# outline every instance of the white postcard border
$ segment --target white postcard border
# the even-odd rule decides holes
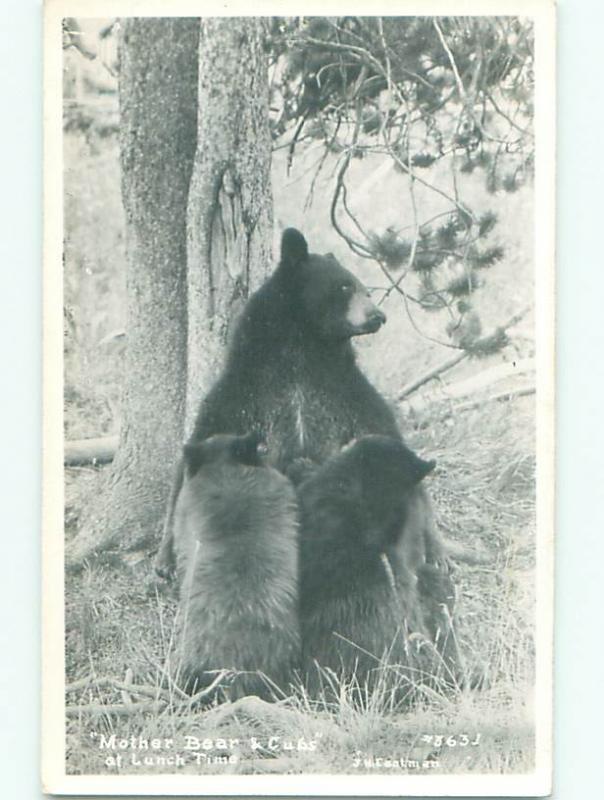
[[[400,0],[396,2],[337,2],[333,0],[307,0],[303,3],[259,0],[252,7],[243,0],[227,2],[183,0],[46,0],[44,40],[44,302],[43,524],[42,775],[44,791],[52,794],[245,795],[404,796],[543,796],[551,793],[552,767],[553,578],[554,504],[554,432],[555,294],[554,271],[555,209],[555,4],[550,0]],[[61,21],[63,17],[158,16],[213,16],[291,14],[319,15],[342,13],[344,4],[350,13],[420,15],[519,15],[535,19],[536,59],[535,131],[536,135],[535,227],[537,394],[537,551],[536,582],[536,771],[525,775],[308,775],[186,776],[182,775],[74,776],[65,774],[64,630],[63,436],[62,219],[62,70]]]

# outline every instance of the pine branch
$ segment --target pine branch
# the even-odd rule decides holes
[[[138,685],[109,676],[99,677],[90,676],[66,685],[65,688],[66,693],[75,693],[86,689],[90,687],[101,688],[110,688],[152,698],[156,700],[161,699],[168,701],[173,700],[173,693],[166,689],[159,687],[140,684]],[[180,695],[184,698],[190,699],[185,693],[178,690]]]
[[[168,690],[147,686],[138,686],[108,677],[96,679],[91,677],[66,685],[66,692],[76,691],[91,685],[98,686],[105,685],[135,693],[154,696],[162,695],[161,699],[151,702],[115,704],[92,703],[94,704],[66,706],[65,712],[68,717],[78,716],[82,714],[110,714],[120,716],[129,716],[139,713],[149,713],[158,714],[170,706],[174,709],[191,709],[204,699],[211,695],[223,680],[232,673],[227,670],[221,670],[210,684],[201,691],[190,697],[179,690],[184,699],[175,702],[173,697]]]

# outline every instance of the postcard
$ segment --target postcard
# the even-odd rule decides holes
[[[43,693],[42,781],[45,792],[68,795],[545,796],[551,791],[554,469],[555,8],[549,0],[257,3],[142,0],[45,1]]]

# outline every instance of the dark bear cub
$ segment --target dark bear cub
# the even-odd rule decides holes
[[[301,484],[298,490],[301,518],[300,571],[300,619],[302,639],[302,661],[311,691],[329,684],[332,672],[363,694],[381,687],[390,691],[394,686],[397,701],[412,697],[415,686],[437,670],[438,657],[433,646],[415,571],[409,568],[405,550],[401,545],[404,539],[416,537],[416,532],[406,530],[408,521],[414,524],[413,515],[408,515],[418,485],[434,468],[436,462],[422,460],[399,440],[379,435],[371,435],[360,438],[328,461]]]
[[[254,433],[245,436],[219,435],[184,447],[184,480],[174,513],[174,542],[180,591],[180,641],[181,673],[186,690],[192,693],[203,689],[215,679],[217,670],[229,670],[228,688],[221,687],[221,691],[232,699],[250,694],[271,697],[273,690],[286,689],[299,660],[298,600],[297,511],[295,494],[288,479],[264,463],[265,446]]]

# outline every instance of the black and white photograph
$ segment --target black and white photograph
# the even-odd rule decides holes
[[[45,791],[71,794],[542,796],[551,792],[554,474],[554,4],[548,1],[265,4],[50,0],[45,5],[43,709],[42,771]]]

